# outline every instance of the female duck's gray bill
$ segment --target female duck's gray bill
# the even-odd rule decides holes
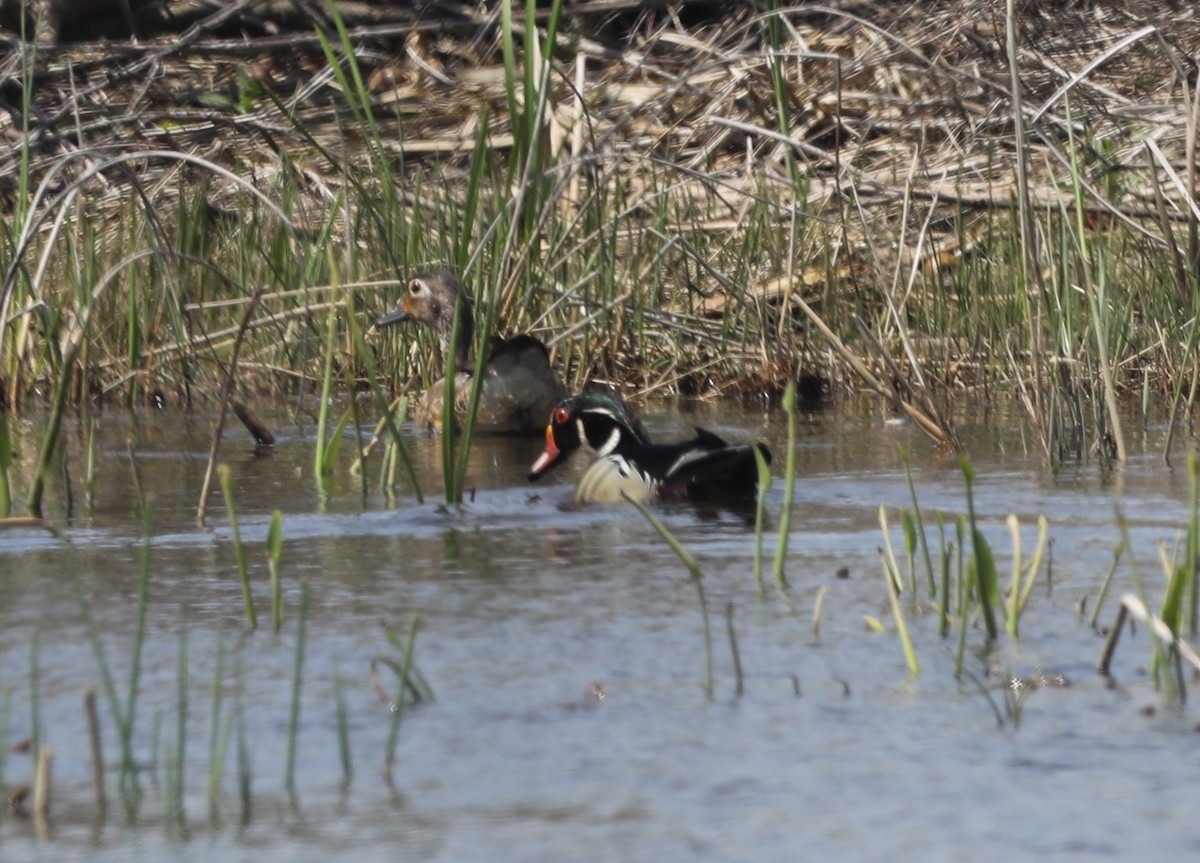
[[[378,329],[384,328],[395,324],[410,320],[411,316],[406,311],[401,308],[397,308],[391,312],[380,317],[373,323],[373,328]]]

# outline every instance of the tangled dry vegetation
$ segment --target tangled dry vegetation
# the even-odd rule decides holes
[[[1071,395],[1098,396],[1106,374],[1116,391],[1148,381],[1165,391],[1195,377],[1184,321],[1192,320],[1200,260],[1194,169],[1200,13],[1187,1],[1017,2],[1011,52],[1005,1],[768,3],[591,1],[564,5],[545,94],[505,78],[503,3],[339,3],[347,34],[339,38],[328,10],[300,14],[301,4],[241,1],[219,9],[193,1],[138,4],[140,36],[80,42],[89,25],[66,26],[57,45],[9,53],[3,67],[3,201],[21,220],[8,230],[0,347],[8,399],[16,400],[59,368],[56,350],[98,279],[143,248],[184,250],[223,269],[219,285],[198,286],[196,270],[159,268],[142,283],[167,278],[160,303],[128,295],[136,268],[123,262],[108,321],[91,325],[86,385],[94,395],[141,382],[141,393],[191,393],[222,367],[249,295],[266,286],[248,330],[241,375],[259,371],[252,387],[290,386],[319,376],[326,303],[363,318],[389,304],[411,271],[447,265],[498,291],[498,321],[508,329],[533,326],[553,343],[574,380],[616,378],[632,391],[770,392],[797,375],[818,390],[865,382],[949,440],[946,395],[966,387],[1013,386],[1034,416],[1065,392],[1070,415],[1086,411]],[[456,224],[455,210],[467,210],[480,143],[487,150],[478,223]],[[514,147],[526,149],[542,197],[515,195]],[[285,236],[276,237],[247,190],[257,190],[286,214]],[[255,240],[186,245],[197,218],[219,237],[259,232]],[[1111,286],[1140,279],[1155,293],[1090,296],[1096,278]],[[514,119],[543,95],[534,150]],[[493,231],[502,214],[521,222],[525,232],[498,244]],[[519,64],[528,23],[518,9],[510,27]],[[76,202],[60,232],[52,214],[68,192]],[[276,248],[302,264],[291,270],[262,250]],[[348,340],[338,361],[362,374]],[[1008,56],[1016,56],[1020,85],[1015,100]],[[540,8],[537,23],[543,36],[553,10]],[[1105,261],[1086,250],[1104,236]],[[1064,298],[1082,311],[1060,320]],[[129,228],[133,212],[147,213],[140,231]],[[397,354],[402,379],[411,357]]]

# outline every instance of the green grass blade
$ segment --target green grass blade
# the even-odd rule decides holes
[[[274,510],[272,516],[266,540],[272,599],[272,620],[273,632],[278,635],[282,627],[284,616],[282,597],[281,576],[281,564],[283,537],[282,516],[281,510]]]
[[[882,553],[880,558],[888,595],[889,604],[905,656],[910,674],[913,678],[919,677],[920,667],[903,615],[896,583],[900,574],[894,570],[894,561],[889,562]],[[881,515],[884,507],[880,507]]]
[[[323,453],[322,470],[327,476],[333,473],[341,447],[345,439],[347,427],[354,414],[353,408],[349,408],[344,413],[333,433],[327,443]]]
[[[331,305],[327,315],[322,384],[318,413],[316,449],[314,459],[314,471],[319,489],[323,492],[324,486],[326,458],[325,451],[328,444],[327,431],[332,394],[333,376],[333,360],[335,345],[337,310],[336,305]]]
[[[901,450],[899,454],[903,467],[912,505],[912,517],[915,522],[916,535],[919,540],[928,580],[928,587],[931,596],[937,596],[937,586],[935,582],[934,570],[923,523],[923,519],[912,476],[911,466],[905,453]]]
[[[0,409],[0,518],[8,518],[11,514],[11,502],[10,471],[12,464],[13,451],[9,423],[9,411]]]
[[[774,562],[774,577],[776,585],[781,591],[787,588],[785,565],[790,534],[791,518],[795,487],[797,423],[796,410],[796,384],[794,379],[790,379],[784,394],[783,407],[787,420],[787,450],[785,460],[784,485],[784,499],[780,516],[780,526]]]
[[[990,548],[981,531],[977,528],[973,495],[974,468],[964,454],[958,454],[959,464],[964,477],[968,510],[967,516],[972,544],[972,555],[978,598],[989,639],[994,639],[999,635],[993,607],[998,601],[998,578]]]
[[[755,543],[753,569],[758,595],[761,600],[765,595],[765,589],[763,575],[763,537],[765,521],[765,508],[766,496],[771,484],[771,476],[768,463],[758,447],[754,447],[753,451],[756,463],[758,478],[755,518]]]

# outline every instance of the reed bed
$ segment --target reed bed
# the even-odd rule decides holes
[[[26,104],[6,116],[0,182],[10,217],[0,242],[7,265],[0,296],[0,384],[10,409],[49,393],[73,404],[97,400],[189,405],[219,398],[226,373],[246,397],[317,393],[328,380],[351,392],[379,373],[391,390],[434,379],[434,345],[410,334],[359,341],[351,328],[390,305],[407,275],[444,267],[462,275],[497,331],[529,330],[547,339],[573,387],[604,379],[635,393],[777,397],[792,379],[819,393],[872,388],[949,448],[960,445],[945,405],[965,392],[1015,391],[1049,457],[1124,457],[1117,400],[1128,394],[1169,396],[1179,414],[1195,400],[1196,286],[1200,248],[1194,172],[1198,97],[1188,65],[1200,46],[1200,22],[1180,3],[1007,4],[994,0],[907,6],[880,1],[815,5],[732,4],[715,14],[708,4],[489,5],[404,11],[373,3],[374,20],[339,20],[336,8],[274,21],[287,37],[267,37],[235,6],[192,22],[184,34],[148,31],[137,43],[22,45],[4,61]]]

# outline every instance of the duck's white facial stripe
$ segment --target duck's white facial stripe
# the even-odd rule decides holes
[[[597,451],[600,456],[605,456],[614,451],[620,442],[621,436],[621,432],[619,427],[614,427],[605,442],[599,447]]]

